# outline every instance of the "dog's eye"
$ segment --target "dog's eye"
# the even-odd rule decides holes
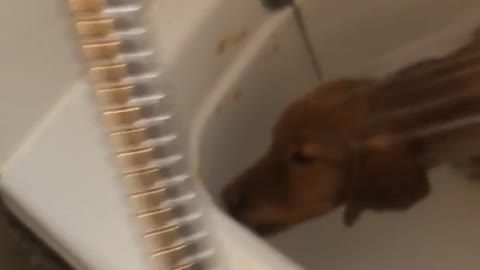
[[[314,159],[310,156],[309,156],[304,153],[300,151],[296,151],[292,154],[291,158],[294,163],[300,165],[307,165],[313,162]]]

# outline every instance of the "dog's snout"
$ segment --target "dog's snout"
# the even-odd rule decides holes
[[[224,194],[223,198],[225,206],[229,214],[230,214],[234,217],[237,217],[247,208],[248,204],[246,193],[239,191],[241,192],[229,193]]]

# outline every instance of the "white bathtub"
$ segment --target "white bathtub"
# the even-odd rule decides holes
[[[439,55],[462,44],[480,21],[480,2],[472,0],[406,0],[384,1],[379,0],[297,1],[297,7],[305,22],[307,38],[314,49],[310,52],[293,7],[270,13],[256,0],[162,0],[158,12],[158,33],[166,65],[179,92],[178,111],[184,121],[182,130],[188,136],[187,153],[191,173],[196,181],[204,212],[209,214],[210,228],[222,269],[343,269],[478,269],[480,236],[475,229],[479,227],[480,185],[467,181],[447,165],[431,172],[434,191],[427,199],[406,213],[368,214],[352,229],[344,229],[337,211],[324,218],[306,223],[267,241],[258,238],[223,214],[216,204],[217,195],[222,186],[257,157],[266,147],[271,126],[280,111],[293,99],[310,90],[324,80],[346,75],[380,76],[425,56]],[[18,84],[14,76],[3,78],[16,92],[0,92],[0,108],[24,108],[21,121],[12,112],[0,125],[12,131],[12,135],[0,142],[2,155],[2,178],[0,185],[11,207],[28,225],[79,269],[111,270],[148,269],[123,193],[117,182],[116,168],[109,162],[108,153],[91,98],[81,76],[74,72],[79,63],[68,57],[71,44],[67,29],[48,26],[65,23],[62,11],[53,0],[35,8],[39,12],[25,18],[26,26],[19,29],[31,42],[21,42],[29,53],[24,65],[9,65],[16,75],[22,72],[22,66],[28,66],[33,79]],[[45,34],[59,47],[35,47],[43,37],[27,25],[44,22]],[[25,0],[16,0],[14,9],[21,12],[32,3]],[[7,40],[18,38],[18,32],[4,30]],[[17,42],[8,42],[3,45],[11,51]],[[322,77],[314,68],[315,63],[321,65]],[[42,68],[47,59],[53,68]],[[31,92],[35,85],[42,89]]]
[[[480,203],[480,185],[464,179],[460,173],[446,165],[430,172],[433,192],[427,199],[405,213],[370,213],[364,216],[354,228],[345,228],[341,221],[341,209],[326,217],[310,221],[268,240],[270,246],[306,269],[477,269],[480,259],[475,251],[480,247],[480,215],[476,214]],[[296,26],[289,18],[290,14],[286,11],[283,18],[276,21],[268,31],[257,33],[233,62],[231,68],[209,94],[198,117],[194,119],[194,130],[192,138],[194,164],[198,165],[199,177],[211,196],[216,199],[220,190],[230,180],[262,154],[268,145],[271,128],[279,113],[289,101],[310,90],[318,83],[309,65],[304,51],[299,52],[291,40],[297,33]],[[365,2],[341,1],[323,4],[318,1],[305,1],[301,7],[306,11],[305,16],[309,33],[325,79],[348,75],[380,76],[424,57],[439,55],[460,45],[479,21],[480,6],[467,1],[458,2],[440,1],[438,9],[432,7],[433,1],[377,2],[375,6],[365,5]],[[462,5],[475,7],[475,11],[454,10]]]

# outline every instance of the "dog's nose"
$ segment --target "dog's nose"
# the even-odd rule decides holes
[[[227,210],[229,214],[230,214],[234,217],[238,217],[246,208],[248,204],[247,203],[247,197],[245,193],[243,192],[237,192],[239,193],[229,194],[225,194],[223,199]]]

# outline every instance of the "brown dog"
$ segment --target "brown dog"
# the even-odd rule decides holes
[[[480,71],[480,43],[477,37],[470,44],[442,59],[428,60],[402,70],[384,80],[346,79],[325,83],[314,91],[291,104],[279,119],[273,131],[273,140],[269,150],[260,160],[226,187],[222,195],[229,213],[238,220],[261,234],[271,234],[306,220],[326,214],[341,205],[345,205],[344,223],[351,226],[364,210],[405,210],[429,194],[428,169],[440,163],[479,154],[474,144],[480,148],[480,118]]]

